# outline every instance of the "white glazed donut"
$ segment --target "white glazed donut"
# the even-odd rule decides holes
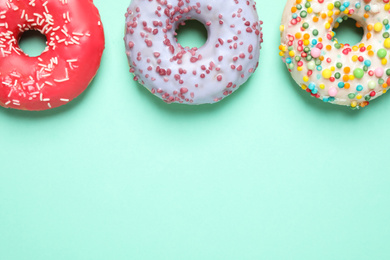
[[[257,68],[260,49],[260,44],[262,40],[261,23],[258,18],[254,0],[132,0],[126,14],[126,25],[125,44],[131,72],[135,74],[134,78],[156,95],[168,103],[200,104],[217,102],[229,95],[248,79]],[[200,48],[184,48],[178,44],[174,32],[181,23],[194,18],[204,24],[208,32],[207,42]]]
[[[387,92],[390,85],[390,71],[388,63],[388,52],[390,48],[389,19],[389,13],[390,7],[389,0],[348,0],[344,1],[324,0],[288,0],[282,17],[280,54],[296,82],[305,90],[313,96],[328,102],[340,105],[347,105],[354,109],[367,106],[371,100]],[[354,46],[339,43],[333,29],[348,18],[354,18],[357,22],[357,26],[363,26],[364,34],[362,41]]]

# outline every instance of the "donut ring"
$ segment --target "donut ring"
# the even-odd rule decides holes
[[[138,81],[153,93],[167,103],[201,104],[218,102],[232,93],[254,73],[257,67],[262,37],[261,26],[253,0],[230,0],[227,4],[225,0],[151,0],[147,1],[139,0],[132,0],[126,14],[126,25],[125,44],[131,72],[135,74],[134,80]],[[201,48],[194,48],[182,47],[175,38],[175,30],[181,24],[190,19],[195,19],[204,24],[208,32],[207,42]]]
[[[313,96],[327,102],[340,105],[347,105],[354,109],[367,106],[371,100],[385,93],[390,86],[388,58],[388,52],[390,48],[389,27],[389,15],[390,5],[388,0],[366,0],[362,1],[356,0],[339,1],[327,0],[288,0],[284,10],[281,28],[281,37],[280,54],[295,81],[305,90]],[[363,40],[354,46],[339,43],[332,29],[337,27],[346,17],[355,19],[358,26],[362,26],[364,30]]]
[[[25,110],[45,110],[66,104],[84,91],[96,73],[99,66],[104,46],[104,34],[98,10],[93,4],[92,0],[33,0],[29,1],[21,0],[0,0],[0,105],[4,107]],[[48,46],[39,57],[30,57],[20,49],[18,43],[23,32],[28,30],[36,30],[46,36]]]

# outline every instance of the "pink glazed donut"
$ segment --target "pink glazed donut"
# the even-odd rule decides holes
[[[231,94],[253,74],[257,68],[262,39],[261,22],[258,18],[254,0],[132,0],[126,14],[126,22],[125,45],[131,72],[135,75],[134,79],[149,89],[152,93],[168,103],[200,104],[217,102]],[[175,30],[187,20],[197,20],[204,24],[208,32],[207,42],[200,48],[182,47],[175,38]]]

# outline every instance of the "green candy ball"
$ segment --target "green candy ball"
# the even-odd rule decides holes
[[[375,89],[376,85],[376,82],[372,80],[371,79],[368,83],[369,90],[370,89],[372,90]]]
[[[387,51],[386,50],[382,48],[383,49],[379,49],[377,53],[378,57],[381,58],[385,58],[387,54]]]
[[[314,70],[316,66],[315,63],[316,62],[311,61],[307,63],[307,68],[310,70]]]
[[[360,79],[364,76],[364,72],[363,69],[359,68],[355,68],[357,69],[354,69],[353,74],[356,78]]]

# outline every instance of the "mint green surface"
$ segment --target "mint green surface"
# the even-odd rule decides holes
[[[340,24],[338,28],[334,29],[338,42],[343,43],[347,43],[351,45],[352,46],[357,44],[362,41],[363,35],[364,35],[364,31],[362,27],[356,27],[356,20],[350,18],[340,23]]]
[[[259,69],[251,79],[234,94],[217,104],[198,106],[166,105],[132,80],[123,45],[124,14],[130,1],[94,0],[101,12],[106,34],[106,48],[99,72],[87,91],[69,105],[47,112],[28,112],[0,109],[0,260],[174,260],[379,260],[390,259],[390,172],[388,163],[390,96],[385,95],[361,111],[325,104],[310,97],[293,82],[278,55],[279,34],[278,29],[285,1],[257,1],[259,14],[264,23],[264,41]]]

